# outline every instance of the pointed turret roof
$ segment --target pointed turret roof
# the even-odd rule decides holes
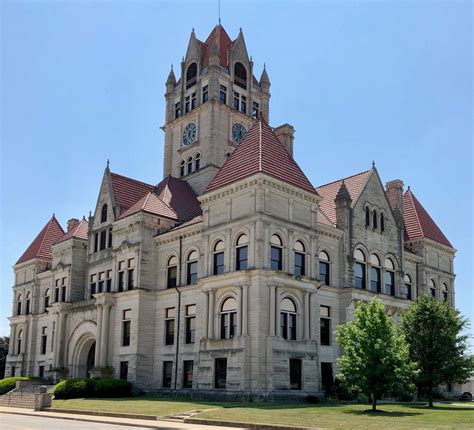
[[[266,83],[270,84],[270,82],[268,74],[266,70],[266,66],[264,63],[264,66],[260,79],[259,83],[262,84],[262,83]]]
[[[452,245],[428,213],[415,196],[409,186],[408,189],[404,194],[403,199],[403,211],[405,226],[405,240],[411,240],[419,238],[426,238],[442,244],[449,247],[453,248]]]
[[[316,191],[298,165],[275,135],[270,126],[261,118],[255,122],[246,135],[209,184],[205,192],[210,192],[258,173],[262,173],[270,176],[304,190],[307,192],[318,195]]]
[[[170,70],[166,83],[169,84],[174,84],[176,83],[176,79],[173,68],[173,66],[172,64]]]
[[[86,240],[88,239],[88,227],[89,223],[84,217],[82,219],[74,224],[60,239],[55,242],[55,244],[63,242],[71,238],[74,238]]]
[[[220,60],[220,65],[224,67],[228,66],[229,55],[229,51],[233,43],[229,36],[220,23],[212,30],[205,42],[199,41],[203,52],[203,65],[208,65],[211,47],[215,43],[218,49]]]
[[[52,245],[64,235],[64,231],[54,215],[53,215],[30,245],[16,263],[19,264],[33,259],[37,259],[45,261],[51,261],[52,257]]]

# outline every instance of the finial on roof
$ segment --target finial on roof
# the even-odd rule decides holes
[[[411,191],[410,185],[408,185],[407,191]]]
[[[375,162],[373,159],[372,164],[372,168],[375,168]]]
[[[107,168],[108,170],[110,165],[110,161],[108,158],[107,160]]]
[[[250,60],[252,63],[253,59],[252,56],[250,56]]]
[[[270,82],[266,69],[266,65],[264,62],[264,66],[260,79],[260,84],[264,83],[266,84],[270,84]]]
[[[176,82],[176,79],[173,68],[173,66],[171,63],[171,68],[167,79],[166,84],[173,84],[173,86]]]
[[[82,220],[85,220],[85,215],[83,215]]]
[[[194,26],[192,29],[192,32],[194,35],[195,31]]]
[[[89,218],[93,217],[92,216],[92,213],[90,209],[89,214]]]
[[[53,212],[52,218],[55,218],[55,213]]]
[[[239,33],[242,33],[242,27],[239,27]]]

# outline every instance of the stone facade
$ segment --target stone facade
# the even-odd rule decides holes
[[[11,325],[11,350],[7,360],[6,375],[41,375],[55,378],[107,375],[126,378],[147,391],[172,390],[197,391],[203,396],[225,398],[281,399],[325,393],[337,372],[337,358],[341,352],[333,333],[338,324],[352,320],[357,304],[378,295],[395,317],[421,293],[431,293],[454,304],[453,247],[426,237],[406,238],[401,180],[383,185],[376,168],[311,192],[261,172],[206,193],[207,186],[240,142],[232,128],[237,122],[249,130],[254,123],[252,103],[258,103],[258,117],[269,120],[270,83],[265,69],[259,82],[255,80],[242,33],[225,50],[227,69],[223,63],[222,43],[227,41],[224,28],[217,26],[204,44],[192,33],[178,82],[171,71],[167,82],[164,163],[164,173],[188,182],[197,194],[202,214],[179,220],[146,209],[129,210],[153,187],[127,178],[122,181],[130,184],[127,206],[107,166],[104,173],[95,211],[88,219],[86,236],[71,233],[51,246],[51,258],[35,257],[16,263]],[[287,124],[274,129],[275,135],[292,157],[294,128]],[[236,86],[235,65],[239,61],[247,72],[247,81]],[[183,132],[190,122],[197,124],[196,136],[184,145]],[[234,90],[247,97],[246,110],[231,103]],[[191,64],[198,65],[192,86],[184,79]],[[186,97],[196,93],[196,105],[186,112]],[[335,215],[333,221],[323,202],[329,200]],[[227,101],[220,99],[220,86],[227,87]],[[203,100],[203,87],[209,92]]]

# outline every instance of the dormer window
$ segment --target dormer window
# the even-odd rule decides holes
[[[239,86],[245,89],[247,88],[247,73],[246,69],[242,63],[238,62],[236,62],[234,68],[234,83]]]
[[[103,223],[107,221],[107,216],[108,206],[109,205],[105,204],[102,206],[101,213],[101,223]]]
[[[188,89],[193,86],[196,82],[197,74],[197,63],[193,63],[189,65],[189,66],[186,73],[186,89]]]

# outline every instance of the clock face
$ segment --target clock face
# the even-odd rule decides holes
[[[241,141],[245,136],[247,132],[247,131],[243,125],[239,123],[234,123],[232,129],[232,136],[235,143],[239,144]]]
[[[183,145],[187,146],[192,144],[196,139],[197,132],[197,128],[195,123],[191,123],[187,124],[183,131],[182,137],[182,141]]]

